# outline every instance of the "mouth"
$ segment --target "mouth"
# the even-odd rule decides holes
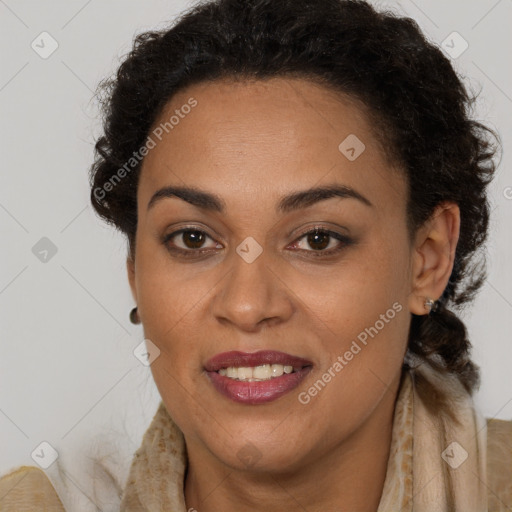
[[[253,405],[272,401],[289,392],[299,385],[313,367],[312,362],[286,353],[275,351],[260,351],[254,353],[232,352],[223,353],[213,357],[206,363],[205,368],[210,381],[218,392],[236,402]]]

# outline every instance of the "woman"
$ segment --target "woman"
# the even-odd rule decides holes
[[[377,12],[365,2],[338,0],[218,0],[195,6],[170,30],[142,34],[106,90],[104,135],[96,142],[97,157],[91,172],[91,201],[98,214],[128,236],[127,271],[136,306],[129,318],[143,325],[148,359],[162,402],[134,458],[118,507],[123,511],[256,510],[437,511],[509,510],[512,505],[512,422],[482,419],[471,398],[479,383],[479,370],[470,358],[470,344],[464,324],[453,310],[471,300],[486,277],[479,253],[487,237],[489,214],[486,190],[494,171],[492,132],[467,116],[471,100],[447,58],[424,38],[413,20]]]

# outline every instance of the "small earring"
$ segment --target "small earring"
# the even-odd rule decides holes
[[[427,298],[424,303],[425,308],[427,309],[429,314],[433,311],[435,311],[435,309],[436,301],[430,298]]]
[[[137,307],[134,307],[130,312],[129,316],[131,323],[136,324],[140,324],[141,322],[138,313]]]

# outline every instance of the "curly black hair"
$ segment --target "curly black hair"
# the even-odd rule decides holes
[[[137,161],[130,172],[118,173],[146,141],[150,130],[165,105],[176,92],[196,83],[228,78],[235,80],[298,77],[315,81],[360,101],[379,128],[377,135],[388,156],[402,168],[408,182],[407,218],[410,238],[432,214],[436,206],[445,201],[454,201],[460,207],[461,223],[453,271],[435,310],[424,316],[412,315],[408,344],[409,360],[419,359],[442,371],[456,375],[470,394],[479,386],[479,368],[471,360],[469,354],[471,346],[464,322],[447,307],[459,308],[472,300],[486,278],[485,256],[481,250],[488,235],[489,211],[486,189],[495,172],[495,156],[499,143],[498,136],[489,128],[470,117],[475,98],[470,95],[449,60],[437,46],[428,41],[414,21],[391,12],[379,12],[366,2],[357,0],[212,0],[197,4],[181,15],[169,29],[141,33],[135,37],[133,47],[114,76],[101,82],[98,89],[102,108],[104,133],[95,144],[95,160],[90,173],[92,204],[98,214],[127,235],[130,255],[135,256],[135,234],[137,226],[137,185],[141,162]]]

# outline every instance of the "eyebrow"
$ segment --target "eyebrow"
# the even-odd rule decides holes
[[[277,204],[276,211],[282,213],[286,213],[310,206],[321,201],[335,197],[356,199],[370,207],[374,206],[368,199],[354,189],[350,187],[338,184],[328,185],[294,192],[281,198]],[[195,187],[179,186],[169,186],[158,190],[153,195],[148,203],[147,210],[151,208],[158,202],[165,198],[177,197],[197,207],[208,211],[212,211],[221,213],[225,212],[226,204],[222,198],[215,194],[203,191]]]

